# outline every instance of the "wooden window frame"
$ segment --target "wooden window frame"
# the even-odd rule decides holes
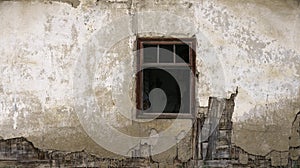
[[[195,63],[196,59],[196,55],[195,51],[196,47],[196,38],[137,38],[137,64],[136,85],[136,105],[137,109],[136,118],[141,119],[147,119],[151,118],[162,119],[173,119],[177,118],[186,119],[194,118],[195,114],[195,77],[196,67]],[[184,63],[143,63],[143,44],[153,44],[157,45],[162,44],[189,44],[189,66],[191,70],[192,74],[190,76],[190,100],[189,113],[162,113],[158,115],[157,113],[144,113],[142,109],[143,107],[142,101],[143,99],[143,78],[142,74],[143,74],[141,70],[143,66],[165,66],[171,67],[173,65],[177,66],[181,64],[185,66],[188,64]]]

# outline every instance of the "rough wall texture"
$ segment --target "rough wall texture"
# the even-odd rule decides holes
[[[85,151],[70,152],[53,150],[42,150],[35,147],[26,138],[16,138],[4,140],[0,140],[0,166],[44,167],[187,167],[185,168],[194,167],[259,167],[263,168],[274,167],[300,167],[299,156],[299,145],[298,141],[300,137],[299,133],[294,133],[290,140],[290,146],[288,151],[279,151],[273,150],[265,155],[258,155],[252,154],[237,146],[231,142],[232,130],[232,122],[231,120],[234,109],[234,99],[237,94],[233,94],[230,99],[223,99],[214,97],[210,97],[208,111],[204,110],[200,114],[195,125],[195,132],[198,132],[195,145],[195,156],[186,161],[182,161],[187,152],[190,147],[189,136],[187,136],[176,145],[176,151],[167,151],[168,155],[175,152],[176,156],[172,158],[170,162],[165,162],[152,155],[144,156],[138,155],[120,159],[116,159],[108,157],[101,157],[90,154]],[[296,132],[299,128],[299,111],[292,124],[292,132]],[[143,152],[143,148],[135,150],[135,154]],[[213,122],[217,120],[220,122]]]
[[[199,75],[197,83],[197,100],[198,111],[201,111],[200,107],[207,107],[209,96],[228,97],[239,86],[239,93],[236,99],[233,120],[232,142],[254,156],[264,156],[273,150],[280,151],[294,150],[293,157],[298,157],[298,137],[297,126],[292,125],[296,115],[300,110],[300,47],[300,8],[297,1],[285,0],[263,1],[259,0],[239,1],[235,0],[213,1],[206,0],[192,1],[178,0],[174,1],[160,0],[155,1],[121,0],[97,1],[91,0],[71,1],[26,1],[0,1],[0,72],[0,135],[6,138],[25,137],[40,149],[52,149],[72,152],[84,150],[102,157],[116,158],[121,157],[99,146],[90,135],[100,127],[88,127],[82,118],[76,97],[79,91],[77,87],[82,87],[82,92],[94,95],[101,112],[88,121],[97,123],[97,117],[102,116],[109,121],[112,127],[123,133],[136,136],[148,136],[154,130],[159,133],[172,124],[174,120],[155,120],[141,123],[124,117],[133,115],[131,109],[135,101],[134,88],[134,77],[131,72],[134,71],[135,63],[134,51],[136,37],[197,37],[197,70]],[[186,132],[186,142],[179,146],[180,160],[186,163],[192,156],[192,140],[192,130],[176,129],[175,133]],[[176,147],[170,147],[167,151],[153,156],[153,161],[173,163],[176,154]],[[118,34],[118,26],[125,26],[130,34],[112,42],[112,38]],[[96,61],[92,58],[93,53],[107,53],[101,57]],[[192,125],[190,120],[180,120],[180,125]],[[89,45],[90,39],[97,41],[99,45]],[[93,71],[88,66],[90,62],[96,62]],[[87,86],[78,85],[78,81],[87,81]],[[85,51],[87,62],[81,61]],[[151,11],[156,13],[152,17],[146,16]],[[110,131],[104,132],[103,136],[110,136]],[[129,96],[123,97],[118,94],[122,93]],[[133,147],[141,144],[134,142]],[[173,137],[175,145],[177,139]],[[111,37],[106,35],[111,32]]]

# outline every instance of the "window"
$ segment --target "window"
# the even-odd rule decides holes
[[[164,39],[166,38],[137,38],[137,71],[138,69],[137,77],[136,90],[137,98],[136,96],[137,110],[137,118],[191,118],[194,113],[195,89],[194,81],[195,67],[195,46],[196,40],[193,38],[178,39],[172,38]]]

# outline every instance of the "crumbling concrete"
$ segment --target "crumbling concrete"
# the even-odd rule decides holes
[[[263,168],[272,167],[299,167],[299,137],[300,139],[299,130],[299,112],[296,116],[292,124],[291,136],[289,139],[289,150],[283,151],[279,151],[273,150],[268,153],[264,155],[259,155],[251,154],[235,144],[231,142],[232,138],[232,115],[234,111],[234,99],[237,94],[233,94],[230,99],[210,98],[208,112],[201,116],[207,116],[203,119],[199,118],[202,122],[198,126],[201,133],[199,138],[200,142],[199,146],[200,150],[199,151],[198,158],[202,161],[198,162],[198,166],[219,167],[259,167]],[[214,123],[218,120],[217,124]],[[208,137],[207,134],[211,134]]]
[[[299,127],[299,117],[297,113],[293,125],[292,135],[290,139],[290,147],[289,151],[272,151],[265,155],[254,155],[237,146],[231,142],[232,128],[232,123],[231,119],[233,114],[235,93],[230,99],[210,98],[210,105],[205,115],[199,115],[204,118],[198,118],[200,125],[194,125],[200,129],[195,129],[198,143],[193,144],[199,148],[199,153],[186,160],[179,156],[186,156],[187,148],[191,148],[189,140],[190,136],[186,136],[185,139],[180,140],[174,151],[167,151],[168,155],[175,154],[169,161],[159,158],[161,156],[152,156],[148,154],[142,153],[144,149],[150,151],[147,144],[143,145],[135,153],[131,158],[125,158],[115,159],[107,157],[103,158],[90,154],[85,151],[68,152],[53,150],[42,150],[37,148],[29,141],[26,138],[0,139],[0,166],[45,167],[183,167],[187,168],[192,167],[257,167],[265,168],[282,167],[299,167],[299,153],[298,155],[299,146],[296,141],[300,139],[298,131]],[[204,130],[209,122],[210,130]],[[219,121],[214,125],[214,120]],[[206,133],[211,134],[206,138]],[[214,116],[209,116],[211,112]],[[182,146],[185,148],[178,148]]]
[[[146,167],[152,164],[151,160],[145,158],[119,159],[100,158],[94,155],[89,154],[85,151],[75,152],[51,151],[42,150],[35,148],[31,142],[24,138],[13,138],[15,139],[0,140],[0,166],[10,166],[33,167]]]

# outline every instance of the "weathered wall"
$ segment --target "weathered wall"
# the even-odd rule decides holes
[[[197,37],[197,69],[199,76],[197,83],[197,106],[208,106],[208,96],[227,97],[239,87],[233,119],[233,142],[250,153],[263,155],[272,150],[288,150],[293,119],[300,108],[300,65],[300,8],[297,1],[289,0],[261,1],[262,0],[242,1],[235,0],[215,1],[202,0],[196,1],[179,0],[175,1],[146,1],[124,0],[104,1],[83,0],[66,3],[54,1],[0,1],[0,68],[1,72],[0,81],[0,135],[6,138],[25,136],[39,148],[72,151],[84,150],[108,157],[114,155],[97,145],[90,137],[95,132],[94,140],[97,141],[98,119],[104,116],[114,128],[129,135],[142,136],[149,136],[152,130],[159,132],[171,125],[173,120],[156,120],[143,123],[130,120],[135,102],[134,91],[134,75],[135,60],[134,53],[136,36]],[[94,116],[87,114],[89,120],[81,120],[85,114],[77,97],[77,95],[94,95],[96,104],[102,109]],[[176,155],[174,146],[169,152],[160,154],[156,159],[171,162]],[[181,160],[187,160],[192,156],[189,148],[182,156]],[[187,120],[180,120],[179,124],[188,127],[191,123]],[[120,34],[118,27],[124,28],[128,34]],[[103,136],[109,137],[110,131],[104,130]],[[175,129],[174,134],[189,130]],[[97,123],[94,127],[88,125]],[[99,55],[94,59],[93,54]],[[86,81],[86,86],[81,82]]]

